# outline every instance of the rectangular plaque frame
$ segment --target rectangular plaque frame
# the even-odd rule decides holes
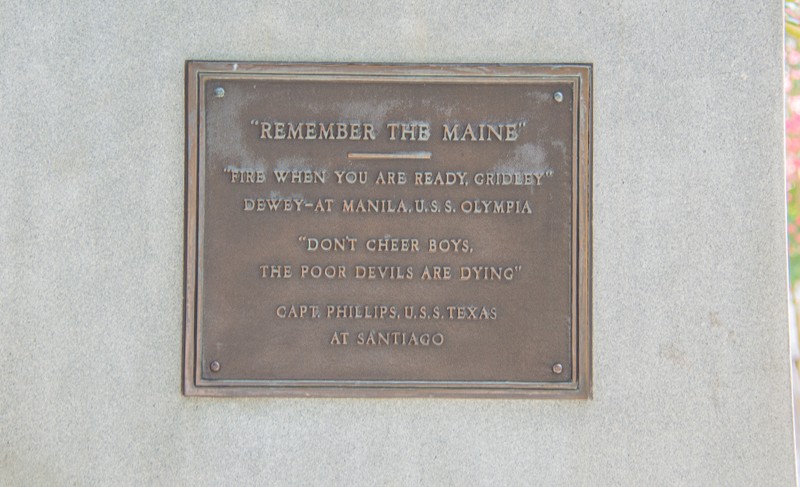
[[[591,93],[592,65],[397,65],[375,64],[278,64],[189,61],[186,68],[186,159],[185,281],[182,391],[188,396],[432,397],[543,398],[586,399],[591,396],[591,148],[592,138]],[[204,252],[204,207],[208,204],[204,181],[207,146],[205,127],[209,107],[205,103],[218,83],[251,82],[264,83],[277,81],[300,85],[308,82],[335,86],[342,83],[360,83],[368,87],[374,85],[396,85],[402,88],[443,85],[456,86],[464,84],[480,89],[484,86],[495,87],[533,86],[539,91],[566,86],[565,93],[550,91],[559,103],[564,99],[571,113],[571,194],[559,194],[570,201],[568,222],[561,222],[570,229],[568,262],[556,262],[569,267],[569,317],[569,358],[552,365],[553,373],[566,375],[555,379],[533,380],[505,379],[501,369],[491,378],[444,380],[408,376],[385,379],[368,376],[366,367],[333,378],[257,377],[214,377],[211,357],[204,357],[203,339],[205,333],[216,325],[203,322],[203,279],[207,256]],[[524,325],[517,316],[511,331],[523,329]],[[538,297],[530,295],[525,298],[535,302]]]

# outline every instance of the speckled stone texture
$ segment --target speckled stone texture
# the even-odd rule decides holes
[[[584,2],[265,1],[246,2],[2,2],[0,13],[0,476],[1,485],[721,485],[794,486],[793,436],[786,316],[781,2],[612,1]],[[476,62],[481,63],[594,62],[594,330],[594,399],[587,401],[399,399],[189,399],[180,394],[184,193],[184,62],[189,59],[275,61]]]

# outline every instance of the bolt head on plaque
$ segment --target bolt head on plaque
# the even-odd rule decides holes
[[[224,88],[220,87],[216,87],[213,92],[214,94],[217,98],[221,98],[224,97],[225,93],[225,92]]]
[[[209,366],[211,371],[217,373],[215,372],[219,372],[221,370],[221,366],[219,362],[217,361],[212,361]]]
[[[558,91],[554,93],[553,97],[555,101],[559,103],[563,101],[564,98],[563,93],[562,93]]]

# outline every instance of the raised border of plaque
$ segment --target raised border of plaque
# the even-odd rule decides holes
[[[586,399],[591,397],[592,368],[591,349],[591,239],[592,65],[586,64],[475,65],[471,64],[424,65],[394,64],[295,64],[212,61],[186,61],[186,175],[185,198],[185,268],[182,389],[186,396],[377,397],[445,397]],[[202,342],[202,294],[198,293],[204,265],[203,248],[200,237],[203,233],[202,209],[206,196],[200,183],[206,151],[204,136],[206,90],[214,90],[213,80],[318,80],[335,84],[343,80],[365,83],[387,83],[418,84],[447,82],[474,84],[568,84],[572,90],[573,131],[571,219],[572,236],[571,269],[571,361],[565,369],[570,374],[561,381],[534,382],[497,380],[453,381],[419,380],[411,376],[400,380],[362,380],[358,377],[341,380],[258,380],[212,379],[204,370]]]

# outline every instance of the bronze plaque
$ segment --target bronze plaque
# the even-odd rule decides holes
[[[591,237],[591,65],[374,65],[189,62],[187,68],[186,282],[183,390],[186,395],[235,396],[443,396],[588,398],[590,393]]]

